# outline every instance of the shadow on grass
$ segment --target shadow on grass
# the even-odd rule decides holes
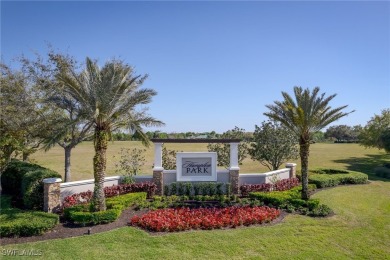
[[[390,179],[382,178],[375,175],[375,168],[382,166],[386,163],[390,163],[390,156],[385,154],[379,155],[366,154],[365,157],[353,157],[335,160],[333,162],[347,164],[347,169],[353,171],[361,172],[367,174],[370,181],[371,180],[379,180],[383,181],[390,182]]]

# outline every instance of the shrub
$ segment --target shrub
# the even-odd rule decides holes
[[[338,174],[336,170],[331,170],[331,169],[327,172],[334,171],[330,173],[321,173],[313,174],[309,175],[309,183],[317,184],[315,185],[319,188],[322,188],[336,186],[340,184],[363,184],[367,183],[368,179],[368,177],[365,173],[355,172],[339,171],[342,172]],[[321,170],[320,172],[322,171],[323,172],[325,170]]]
[[[134,216],[130,221],[131,225],[140,227],[148,230],[157,232],[166,231],[172,232],[177,231],[181,231],[193,229],[217,229],[225,227],[235,227],[243,225],[247,226],[255,224],[259,224],[272,221],[280,215],[280,211],[279,210],[267,207],[231,207],[218,209],[214,208],[207,209],[203,208],[197,209],[182,208],[176,209],[163,209],[149,212],[140,217]]]
[[[382,166],[384,167],[378,167],[374,169],[375,175],[379,177],[384,178],[390,179],[390,167]]]
[[[282,208],[288,212],[292,212],[296,211],[303,215],[318,216],[325,216],[329,215],[332,211],[329,207],[323,204],[319,204],[319,200],[317,199],[302,200],[300,197],[301,187],[296,187],[288,191],[259,192],[254,192],[250,193],[250,198],[258,200],[266,205]],[[313,187],[313,185],[309,185],[309,192]]]
[[[314,217],[323,217],[327,216],[332,213],[332,212],[331,208],[324,204],[319,204],[321,205],[318,205],[309,212],[308,215]]]
[[[82,225],[95,224],[93,225],[100,224],[109,223],[115,221],[120,215],[123,209],[127,208],[136,203],[140,203],[146,199],[146,192],[141,192],[139,193],[130,193],[110,198],[108,198],[106,202],[107,210],[105,211],[94,212],[90,212],[90,205],[86,204],[82,205],[78,205],[70,207],[64,209],[64,217],[78,224]]]
[[[49,230],[59,223],[59,216],[55,214],[33,211],[24,211],[16,208],[10,209],[2,209],[0,215],[0,237],[23,236],[27,236],[40,235]]]
[[[22,196],[22,180],[24,175],[28,172],[44,168],[36,164],[32,164],[13,159],[8,165],[4,172],[1,175],[2,193],[12,195],[13,197]]]
[[[24,206],[29,209],[43,210],[44,194],[44,188],[43,179],[56,177],[57,178],[61,178],[61,175],[54,171],[48,169],[42,168],[43,169],[38,169],[34,171],[27,172],[23,177],[22,184],[22,190]]]

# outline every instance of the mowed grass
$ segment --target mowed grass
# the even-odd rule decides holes
[[[311,169],[320,168],[333,168],[360,171],[369,174],[371,179],[379,179],[372,176],[374,168],[381,165],[386,162],[390,162],[390,156],[377,149],[367,149],[357,144],[349,144],[317,143],[311,145],[309,161],[309,166]],[[72,152],[71,163],[72,181],[81,180],[93,178],[93,172],[92,161],[94,154],[93,142],[84,142],[75,147]],[[152,174],[153,161],[154,157],[154,149],[153,144],[147,149],[140,142],[120,141],[109,143],[107,154],[107,176],[117,175],[115,172],[115,164],[118,160],[118,156],[121,148],[145,148],[146,150],[145,156],[146,162],[142,170],[142,174]],[[43,166],[54,170],[62,174],[64,173],[64,152],[63,148],[57,146],[47,152],[39,151],[31,156],[34,161]],[[268,171],[268,168],[253,160],[246,158],[240,168],[240,173],[259,173]],[[166,144],[167,149],[188,152],[192,152],[207,151],[207,144]],[[298,171],[300,168],[300,159],[290,161],[298,164]]]
[[[374,181],[368,185],[345,186],[324,190],[317,193],[313,197],[330,206],[335,212],[334,216],[326,218],[314,218],[298,215],[288,215],[282,222],[269,226],[260,226],[232,229],[205,231],[194,231],[179,233],[172,233],[156,236],[133,227],[124,227],[103,233],[58,240],[51,240],[32,243],[2,246],[0,251],[15,250],[20,253],[24,250],[32,250],[41,252],[44,259],[390,259],[390,182]],[[3,256],[2,259],[15,258]]]

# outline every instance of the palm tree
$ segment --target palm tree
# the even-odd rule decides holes
[[[342,112],[347,106],[347,105],[332,109],[328,104],[337,94],[333,94],[326,98],[325,93],[319,94],[320,89],[319,87],[315,87],[312,92],[308,88],[304,90],[299,86],[294,87],[295,101],[293,99],[290,95],[285,92],[281,92],[284,99],[282,102],[276,101],[271,105],[265,105],[271,111],[263,114],[281,123],[291,130],[299,140],[299,150],[301,162],[302,186],[302,199],[309,199],[310,196],[308,192],[308,163],[310,143],[314,133],[322,129],[331,123],[353,112]]]
[[[104,191],[104,182],[106,167],[106,152],[111,132],[119,128],[127,127],[133,132],[137,132],[142,139],[144,144],[149,144],[147,136],[143,131],[142,126],[159,126],[164,124],[162,122],[146,114],[145,110],[139,112],[135,110],[137,105],[150,103],[153,96],[157,94],[153,89],[138,89],[143,83],[147,76],[134,75],[133,68],[121,61],[114,60],[107,63],[100,69],[96,61],[86,58],[86,68],[79,74],[73,71],[61,72],[57,77],[59,81],[63,83],[65,94],[69,94],[73,99],[77,101],[84,118],[93,123],[94,133],[94,143],[95,155],[93,159],[95,186],[94,190],[93,203],[95,211],[102,211],[106,209]]]

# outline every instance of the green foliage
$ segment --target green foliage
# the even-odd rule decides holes
[[[230,195],[230,186],[224,183],[214,182],[194,182],[196,183],[188,182],[175,182],[168,185],[166,185],[164,191],[166,196],[176,195],[181,196],[188,196],[207,195],[211,196],[218,195]]]
[[[295,135],[289,130],[276,122],[268,121],[263,121],[261,127],[255,125],[255,131],[253,135],[253,141],[248,151],[252,159],[258,161],[265,166],[270,170],[276,170],[285,162],[289,159],[298,159],[297,139]]]
[[[336,108],[329,107],[329,103],[336,95],[336,94],[326,97],[324,93],[320,95],[320,87],[315,87],[312,91],[308,88],[304,89],[302,87],[296,86],[294,89],[295,100],[287,92],[282,92],[283,98],[283,102],[275,101],[273,105],[267,105],[269,112],[263,114],[271,119],[279,122],[292,131],[299,140],[301,164],[302,182],[302,199],[308,199],[310,196],[307,189],[308,180],[309,158],[309,154],[310,144],[312,141],[313,134],[322,129],[331,123],[353,112],[343,112],[347,105]]]
[[[362,129],[363,128],[359,125],[353,126],[353,127],[345,125],[338,125],[334,126],[330,126],[325,133],[325,137],[328,138],[333,138],[337,140],[337,142],[356,142],[358,141],[358,137]]]
[[[22,181],[23,177],[26,173],[40,169],[44,169],[40,165],[32,164],[13,159],[8,165],[1,177],[1,184],[3,189],[2,191],[3,193],[11,195],[15,197],[22,195]]]
[[[385,109],[381,111],[381,115],[374,115],[367,123],[364,127],[359,137],[360,144],[366,147],[374,147],[380,149],[385,149],[386,153],[390,153],[390,109]]]
[[[138,174],[139,173],[140,173],[142,167],[145,163],[145,155],[146,149],[141,149],[135,148],[131,149],[125,148],[121,148],[119,154],[119,160],[115,165],[116,168],[115,173],[123,175],[122,182],[123,183],[129,184],[130,183],[134,183],[134,178],[133,176]]]
[[[0,237],[27,236],[40,235],[49,230],[59,223],[59,216],[55,214],[33,211],[24,211],[19,209],[11,208],[7,208],[7,205],[3,205],[3,197],[2,202],[0,216]]]
[[[61,178],[61,175],[54,171],[47,169],[36,169],[38,170],[28,172],[23,176],[22,185],[22,190],[24,206],[29,209],[43,210],[44,192],[44,188],[43,179],[48,178]]]
[[[177,151],[173,150],[169,150],[165,147],[163,145],[162,150],[162,167],[167,170],[175,170],[176,168],[176,155]]]
[[[336,186],[342,184],[364,184],[368,182],[368,175],[358,172],[353,172],[341,170],[333,169],[322,169],[313,171],[314,174],[309,174],[309,183],[317,184],[315,185],[319,188],[322,188]]]
[[[234,129],[228,131],[223,133],[219,138],[228,139],[238,139],[242,140],[238,146],[238,159],[239,165],[242,165],[242,161],[246,158],[248,151],[248,142],[244,141],[246,137],[245,130],[241,129],[236,126]],[[230,164],[230,145],[225,143],[223,144],[217,143],[215,144],[211,143],[207,145],[208,152],[216,152],[218,159],[218,166],[229,168]]]
[[[120,215],[123,210],[135,204],[139,204],[146,200],[146,193],[142,192],[138,193],[130,193],[113,197],[108,198],[106,202],[107,210],[103,211],[91,212],[91,205],[87,204],[83,205],[78,205],[67,208],[64,209],[64,217],[78,224],[83,225],[87,225],[92,224],[92,225],[108,223],[115,221]]]
[[[390,179],[390,164],[387,164],[387,166],[385,165],[380,167],[376,167],[374,170],[376,176],[383,178],[385,178]]]
[[[304,200],[300,198],[301,187],[296,187],[292,189],[287,191],[260,192],[250,192],[250,198],[256,200],[257,200],[266,205],[282,208],[291,213],[296,212],[305,215],[316,217],[323,217],[328,215],[333,212],[328,206],[321,204],[318,199],[314,199]],[[312,183],[309,188],[311,190],[315,189]]]

